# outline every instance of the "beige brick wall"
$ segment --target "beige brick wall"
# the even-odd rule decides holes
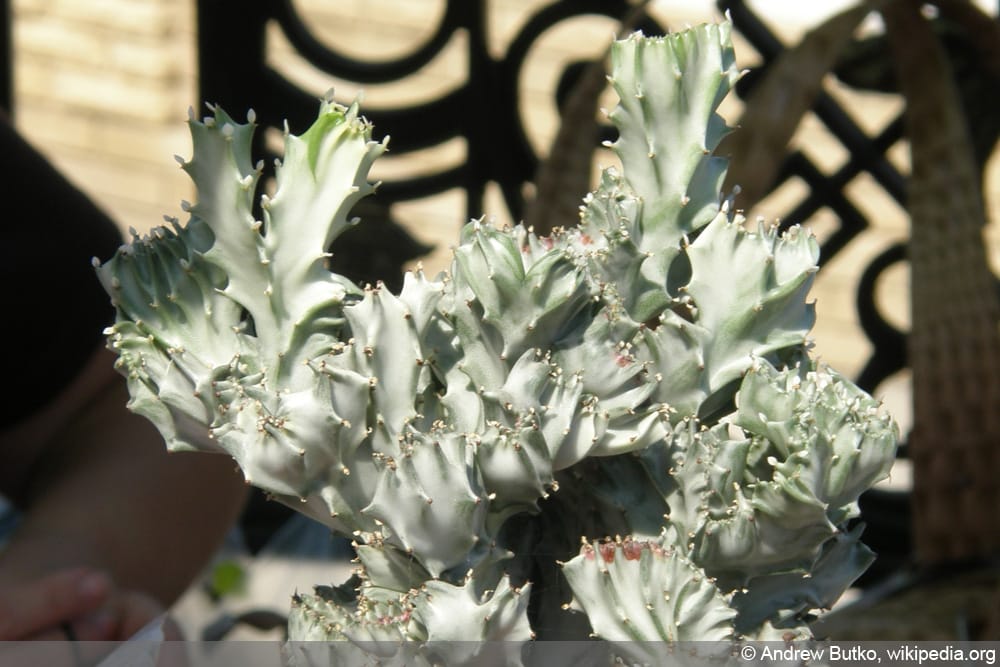
[[[171,155],[184,151],[189,142],[184,122],[187,107],[195,100],[195,52],[192,2],[169,0],[12,0],[14,59],[14,111],[16,125],[25,136],[118,221],[121,226],[142,229],[161,222],[163,213],[177,213],[179,199],[191,197],[187,176],[179,170]]]

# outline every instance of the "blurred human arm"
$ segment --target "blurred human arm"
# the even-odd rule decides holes
[[[127,637],[160,609],[168,607],[184,591],[217,548],[242,507],[246,486],[231,460],[222,456],[168,453],[153,425],[126,410],[127,393],[123,379],[112,369],[112,354],[101,348],[58,397],[30,417],[0,433],[0,490],[24,512],[23,519],[0,557],[0,601],[0,635],[0,639],[33,636],[67,622],[81,622],[81,638],[107,639]],[[73,577],[51,579],[59,572],[82,567],[81,574],[107,578],[105,585],[82,591],[78,585],[66,585]],[[40,596],[52,596],[52,586],[66,586],[58,602],[15,606],[12,601],[30,597],[33,584]],[[20,617],[13,622],[4,614]]]

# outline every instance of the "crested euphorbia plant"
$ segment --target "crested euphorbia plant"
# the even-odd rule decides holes
[[[183,164],[199,191],[188,219],[135,238],[97,270],[119,313],[107,334],[132,393],[130,408],[154,421],[171,449],[221,450],[236,460],[249,482],[357,542],[357,573],[350,581],[292,597],[291,638],[418,643],[600,637],[615,642],[809,637],[808,614],[832,604],[873,558],[846,523],[858,514],[858,495],[888,473],[897,441],[896,427],[867,394],[808,355],[815,308],[806,300],[817,266],[818,242],[802,229],[748,228],[720,193],[727,162],[712,152],[728,129],[716,109],[738,77],[726,23],[654,38],[635,35],[613,45],[611,82],[621,101],[610,114],[622,167],[605,169],[596,190],[583,199],[579,225],[539,238],[529,229],[474,220],[464,227],[449,272],[435,278],[410,272],[399,295],[379,285],[359,287],[340,275],[325,249],[350,224],[353,204],[375,190],[366,175],[384,149],[357,108],[324,101],[314,124],[302,135],[287,134],[273,196],[255,194],[261,172],[250,157],[253,117],[241,124],[216,107],[204,120],[190,119],[195,154]],[[475,659],[468,646],[452,660]],[[263,220],[252,213],[258,195]]]

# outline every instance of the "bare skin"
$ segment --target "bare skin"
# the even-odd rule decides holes
[[[24,518],[0,556],[0,640],[66,637],[66,624],[80,640],[115,640],[127,638],[170,606],[189,585],[219,545],[241,509],[246,488],[234,463],[225,456],[168,453],[152,424],[128,411],[125,381],[112,369],[113,355],[104,349],[97,351],[76,379],[50,404],[26,420],[0,432],[0,492],[24,511]]]

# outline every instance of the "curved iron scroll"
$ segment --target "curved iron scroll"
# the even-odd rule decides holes
[[[412,75],[438,55],[458,30],[468,34],[467,68],[470,75],[462,85],[439,98],[420,105],[388,108],[366,107],[365,113],[378,128],[393,128],[393,154],[399,155],[461,137],[467,142],[467,157],[463,165],[405,180],[385,181],[380,189],[380,199],[389,203],[422,197],[460,187],[467,195],[466,219],[481,214],[486,183],[498,183],[513,219],[523,217],[523,186],[533,178],[539,161],[530,144],[520,118],[518,82],[530,48],[546,30],[574,16],[599,15],[618,19],[631,9],[627,0],[562,0],[546,5],[527,20],[501,59],[492,57],[487,46],[487,2],[483,0],[447,0],[444,11],[432,35],[412,52],[394,60],[369,62],[342,55],[315,36],[289,0],[203,0],[198,3],[201,97],[232,111],[254,107],[261,125],[280,127],[286,119],[292,127],[305,128],[315,115],[316,97],[294,85],[266,64],[265,27],[274,20],[301,55],[316,67],[339,78],[360,83],[382,83]],[[657,24],[647,20],[642,27],[650,33],[663,33]],[[257,148],[264,154],[262,142]]]
[[[523,186],[534,178],[539,162],[522,124],[518,84],[533,44],[550,28],[578,16],[595,15],[621,19],[634,5],[626,0],[555,0],[542,6],[526,20],[499,59],[490,54],[487,42],[489,14],[487,0],[442,0],[443,8],[429,36],[406,55],[389,60],[362,60],[347,56],[316,36],[290,0],[200,0],[198,4],[201,97],[233,112],[253,107],[262,126],[281,127],[286,119],[293,128],[305,128],[314,117],[317,102],[313,93],[300,89],[267,64],[265,29],[270,21],[277,24],[293,47],[314,66],[344,80],[368,84],[391,82],[413,74],[436,58],[459,30],[467,33],[466,81],[440,97],[415,106],[366,107],[365,114],[380,128],[393,128],[393,153],[398,155],[441,144],[460,136],[468,145],[464,163],[402,180],[386,180],[378,198],[387,205],[458,188],[466,193],[465,220],[484,211],[483,197],[488,183],[497,183],[513,219],[524,218]],[[832,98],[824,93],[813,110],[817,116],[850,153],[848,161],[834,174],[825,174],[801,152],[788,155],[776,186],[797,176],[809,186],[809,193],[781,219],[786,226],[804,222],[823,207],[835,212],[840,226],[824,243],[821,260],[826,263],[870,225],[845,194],[845,186],[861,173],[868,173],[895,201],[905,204],[905,179],[885,155],[903,135],[902,118],[895,118],[874,136],[868,136]],[[899,249],[876,258],[866,269],[857,300],[861,325],[874,348],[859,381],[869,391],[905,365],[904,334],[891,326],[875,305],[873,290],[876,279],[897,257]],[[728,12],[737,29],[763,57],[762,71],[785,47],[741,0],[718,0],[719,10]],[[744,97],[758,79],[752,71],[736,90]],[[640,27],[649,34],[663,33],[662,27],[649,18]],[[576,74],[570,64],[561,87]],[[258,154],[266,154],[260,132]]]

